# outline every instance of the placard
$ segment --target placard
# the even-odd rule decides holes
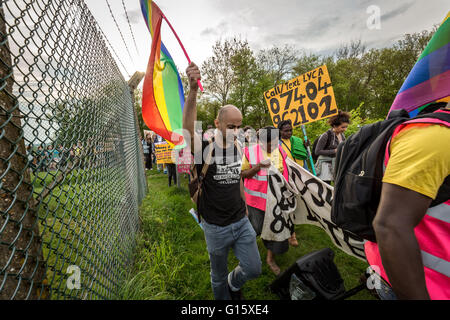
[[[324,65],[299,76],[265,92],[264,95],[274,125],[277,126],[280,121],[287,120],[291,120],[293,128],[309,123],[333,116],[338,112],[331,81],[326,65]]]
[[[171,145],[165,141],[161,142],[155,143],[155,147],[156,159],[157,164],[172,163],[173,163],[172,159],[172,155],[173,145]]]

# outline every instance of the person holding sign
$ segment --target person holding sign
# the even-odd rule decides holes
[[[304,160],[307,159],[307,152],[303,140],[293,135],[293,131],[292,124],[290,120],[285,120],[278,123],[278,128],[280,136],[280,144],[288,156],[302,167],[304,166]],[[298,246],[298,241],[297,241],[295,232],[293,232],[291,237],[289,240],[289,244],[292,246]]]
[[[217,129],[211,141],[202,141],[202,136],[195,133],[194,126],[197,116],[196,100],[200,75],[200,70],[195,64],[191,63],[186,70],[190,89],[183,111],[183,128],[191,137],[187,140],[194,155],[195,169],[198,177],[202,177],[197,202],[197,209],[202,221],[207,248],[209,254],[211,271],[211,283],[215,299],[220,300],[242,300],[242,294],[241,289],[246,282],[259,276],[261,272],[261,261],[256,240],[256,234],[247,217],[247,211],[241,175],[241,151],[236,139],[242,124],[242,115],[238,108],[232,105],[228,105],[221,107],[214,122]],[[240,262],[232,271],[228,273],[228,255],[231,248]]]
[[[289,120],[285,120],[278,123],[278,128],[280,136],[280,143],[287,154],[290,158],[303,167],[304,165],[304,161],[307,157],[307,152],[304,143],[303,139],[293,136],[293,131],[292,122]]]
[[[339,110],[337,115],[329,118],[328,122],[331,128],[320,136],[313,152],[318,156],[315,166],[317,177],[323,181],[329,184],[334,180],[333,173],[334,163],[338,145],[346,139],[344,134],[347,129],[350,122],[350,114],[347,112]]]
[[[286,153],[278,142],[278,130],[274,127],[266,127],[259,130],[258,135],[258,143],[250,145],[244,149],[244,154],[242,160],[242,176],[244,179],[244,184],[245,196],[249,213],[248,217],[257,235],[261,234],[263,226],[266,208],[266,203],[268,183],[267,177],[268,175],[267,169],[272,165],[276,168],[288,179],[288,172],[286,162]],[[271,270],[277,275],[280,273],[280,269],[274,260],[274,256],[284,253],[289,249],[288,238],[284,241],[270,241],[263,239],[263,243],[267,250],[267,256],[266,261]]]

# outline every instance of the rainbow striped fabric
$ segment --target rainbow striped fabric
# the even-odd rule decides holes
[[[410,116],[415,116],[425,105],[450,96],[450,11],[431,39],[411,71],[397,95],[390,110],[404,109],[410,113]]]
[[[144,81],[142,101],[142,113],[143,119],[150,130],[152,130],[166,140],[176,145],[181,144],[183,140],[183,136],[174,131],[182,129],[182,113],[184,105],[184,93],[182,83],[175,64],[169,52],[161,40],[161,26],[164,15],[158,6],[151,0],[140,0],[141,8],[145,21],[152,37],[152,43],[151,52]]]

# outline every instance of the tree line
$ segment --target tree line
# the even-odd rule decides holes
[[[437,25],[430,30],[404,35],[390,47],[369,49],[361,40],[355,40],[341,46],[329,55],[321,55],[300,50],[292,46],[275,46],[257,51],[252,50],[247,40],[236,37],[216,41],[212,48],[212,55],[201,64],[202,81],[205,91],[199,94],[197,108],[197,119],[203,122],[203,129],[212,124],[220,107],[227,104],[233,104],[242,111],[244,125],[250,125],[256,129],[273,124],[263,94],[270,89],[317,67],[326,64],[330,75],[338,108],[350,112],[352,116],[352,123],[346,135],[357,131],[360,126],[385,118],[397,93],[422,52],[437,29]],[[324,119],[307,125],[306,128],[311,141],[329,128]],[[140,92],[136,97],[136,107],[141,128],[145,127],[140,114]],[[184,72],[180,72],[186,95],[188,91],[187,80]],[[293,132],[300,136],[302,131],[298,128]]]
[[[247,40],[236,37],[218,41],[214,44],[212,56],[201,64],[202,81],[206,92],[199,94],[197,116],[204,126],[212,123],[221,105],[233,104],[241,110],[244,124],[257,128],[273,124],[263,94],[266,91],[284,82],[322,65],[326,64],[330,75],[337,103],[339,109],[352,112],[352,124],[347,134],[355,133],[361,125],[385,118],[395,97],[406,78],[437,28],[436,26],[429,30],[405,35],[390,47],[369,49],[361,40],[353,41],[340,47],[329,55],[320,55],[297,50],[294,46],[275,46],[255,52],[251,49]],[[305,126],[312,140],[328,128],[325,120]]]

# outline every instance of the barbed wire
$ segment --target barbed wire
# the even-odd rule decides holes
[[[136,66],[133,59],[132,60],[131,54],[129,50],[127,45],[120,28],[115,18],[110,5],[108,1],[109,0],[105,0],[109,9],[111,16],[113,19],[114,23],[115,23],[120,35],[128,53],[129,57],[131,61],[135,67],[136,69]]]
[[[126,17],[130,30],[133,40],[136,50],[139,56],[140,56],[140,55],[136,42],[134,34],[132,30],[132,29],[125,5],[124,0],[122,0],[122,4],[125,12]]]
[[[113,52],[124,70],[128,77],[131,78],[131,76],[128,72],[128,71],[119,57],[111,43],[109,41],[106,35],[103,31],[101,27],[98,24],[97,26],[101,32],[106,41]]]

